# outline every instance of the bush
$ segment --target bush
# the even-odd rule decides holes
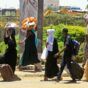
[[[7,47],[4,42],[0,42],[0,53],[3,54],[4,54],[5,51]]]
[[[84,16],[83,12],[81,15],[81,13],[77,15],[78,14],[73,15],[71,14],[67,14],[57,13],[51,12],[53,13],[50,13],[44,17],[44,26],[47,26],[51,24],[57,25],[61,23],[66,25],[70,24],[68,25],[74,25],[79,26],[77,25],[81,26],[79,25],[84,26],[85,26],[85,22],[83,16]]]
[[[53,13],[50,13],[44,17],[44,26],[47,26],[51,24],[57,25],[61,23],[65,24],[66,25],[70,24],[68,25],[74,25],[79,26],[77,25],[81,26],[79,25],[84,26],[85,26],[85,22],[83,17],[84,15],[85,14],[73,15],[67,14],[55,13],[51,12]]]
[[[47,29],[48,29],[52,28],[56,30],[55,35],[55,36],[58,40],[58,42],[63,41],[62,32],[63,27],[64,28],[68,28],[69,33],[73,39],[75,39],[79,41],[80,42],[82,42],[84,39],[85,31],[85,27],[78,26],[74,26],[70,25],[58,24],[60,25],[56,25],[44,27],[43,38],[46,39],[46,34],[45,34]]]

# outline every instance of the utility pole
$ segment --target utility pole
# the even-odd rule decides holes
[[[43,35],[43,8],[44,0],[38,0],[38,31],[37,36],[38,34],[38,39],[40,40],[38,46],[38,53],[41,53],[42,51],[42,47]]]

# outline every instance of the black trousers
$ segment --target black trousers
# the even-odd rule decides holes
[[[71,77],[74,81],[75,79],[75,77],[72,71],[71,63],[72,57],[66,58],[64,57],[62,60],[62,61],[61,65],[60,70],[57,77],[59,78],[57,79],[60,79],[64,69],[67,64],[67,68],[68,68],[71,75]]]

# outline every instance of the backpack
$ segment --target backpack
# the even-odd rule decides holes
[[[73,55],[78,55],[79,50],[80,46],[80,43],[76,40],[72,40],[73,48]]]

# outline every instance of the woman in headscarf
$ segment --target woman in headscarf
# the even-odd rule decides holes
[[[53,29],[48,29],[47,32],[48,36],[46,44],[46,47],[48,51],[48,54],[45,65],[45,73],[44,80],[47,81],[48,79],[49,78],[53,78],[51,77],[57,76],[57,74],[59,70],[59,68],[57,64],[57,58],[55,56],[56,52],[57,54],[59,50],[58,51],[58,46],[56,38],[54,38],[54,34],[55,30]]]
[[[6,64],[11,65],[9,66],[13,69],[12,70],[14,74],[16,66],[17,56],[16,44],[15,35],[15,29],[13,28],[7,28],[5,29],[4,40],[5,44],[9,47],[7,48],[5,53],[3,57],[1,58],[0,59],[0,64]]]
[[[24,66],[32,64],[36,65],[35,66],[35,71],[37,71],[41,70],[40,67],[42,67],[38,65],[40,65],[40,60],[38,59],[37,46],[36,48],[37,40],[37,39],[34,28],[35,24],[35,22],[29,22],[31,23],[27,23],[27,32],[25,40],[25,47],[22,58],[20,62],[20,66]]]

